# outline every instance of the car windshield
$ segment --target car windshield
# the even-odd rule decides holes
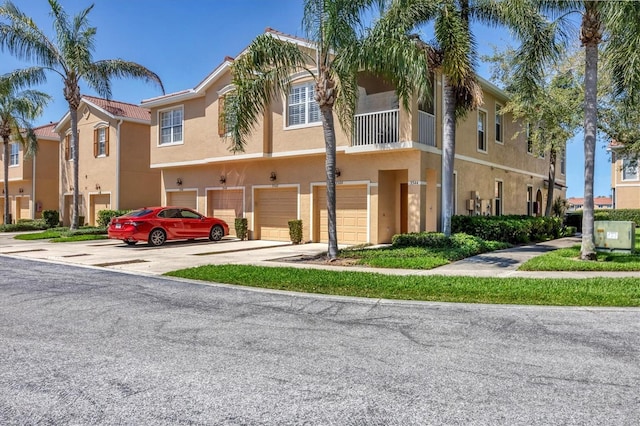
[[[123,216],[127,217],[139,217],[144,216],[152,212],[154,210],[148,209],[138,209],[140,210],[135,210],[128,213]]]

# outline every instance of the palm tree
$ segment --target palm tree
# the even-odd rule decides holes
[[[628,93],[630,99],[635,99],[640,89],[640,71],[637,65],[640,60],[640,53],[637,48],[640,31],[640,2],[622,2],[591,0],[558,1],[536,0],[540,10],[553,16],[560,16],[555,27],[560,30],[565,29],[571,25],[566,18],[573,12],[582,16],[579,38],[585,49],[584,110],[584,152],[585,156],[583,221],[582,232],[581,260],[594,260],[596,256],[594,240],[594,196],[593,192],[594,180],[596,136],[598,121],[597,101],[598,81],[599,46],[604,45],[603,55],[604,64],[611,76],[614,94]]]
[[[384,35],[390,27],[403,31],[425,49],[433,68],[441,72],[444,78],[443,97],[443,136],[441,190],[442,194],[441,219],[441,230],[446,235],[451,235],[451,217],[453,213],[453,189],[456,122],[482,103],[482,92],[476,78],[477,49],[471,27],[473,21],[493,26],[506,25],[522,42],[519,55],[530,59],[519,64],[517,73],[528,85],[535,86],[541,75],[535,60],[553,58],[557,52],[554,44],[549,43],[551,33],[545,20],[533,7],[524,0],[392,0],[391,6],[377,26],[386,28],[377,32]],[[433,23],[435,40],[426,44],[410,33],[422,25]]]
[[[423,55],[398,52],[390,52],[385,63],[378,57],[363,55],[362,20],[363,12],[382,5],[379,0],[305,0],[303,26],[308,40],[313,46],[312,51],[307,51],[299,46],[281,39],[272,33],[266,33],[257,37],[232,65],[233,83],[236,91],[225,103],[225,119],[232,141],[231,151],[243,151],[246,139],[267,107],[276,96],[287,95],[290,87],[290,75],[303,71],[315,82],[314,96],[319,108],[325,141],[326,155],[325,167],[326,179],[328,223],[328,257],[333,260],[338,254],[336,223],[336,197],[335,180],[336,158],[335,113],[344,131],[349,135],[356,107],[358,90],[357,81],[358,72],[368,63],[367,68],[389,77],[392,83],[407,81],[423,81],[423,88],[428,85],[427,63]],[[396,84],[399,97],[407,104],[411,91],[407,84]],[[401,66],[402,58],[412,58],[414,67]]]
[[[3,144],[4,188],[4,209],[5,215],[4,220],[5,224],[11,223],[11,218],[9,200],[9,145],[12,140],[22,144],[26,156],[33,155],[37,149],[37,140],[31,122],[40,115],[50,98],[47,94],[33,90],[21,90],[22,87],[44,81],[44,75],[40,69],[30,69],[18,70],[0,77],[0,135]]]
[[[10,1],[6,1],[0,8],[0,16],[8,21],[0,23],[0,46],[19,58],[36,63],[44,70],[52,71],[62,77],[64,97],[68,103],[71,125],[71,135],[73,170],[73,209],[70,228],[74,229],[78,227],[78,205],[79,197],[78,172],[78,144],[77,111],[81,99],[80,84],[81,80],[101,96],[107,99],[111,99],[111,77],[133,77],[156,83],[164,93],[162,82],[156,74],[139,64],[120,59],[94,60],[92,54],[97,28],[89,25],[88,16],[94,5],[88,7],[72,18],[67,15],[57,0],[49,0],[56,38],[52,40],[27,16]]]

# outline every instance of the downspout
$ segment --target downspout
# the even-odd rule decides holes
[[[112,208],[115,210],[120,210],[120,201],[119,197],[120,189],[120,132],[121,124],[123,123],[123,119],[120,119],[117,124],[116,133],[116,174],[115,197],[115,204]]]

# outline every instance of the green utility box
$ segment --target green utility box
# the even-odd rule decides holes
[[[606,251],[614,251],[633,252],[635,248],[635,223],[632,221],[595,221],[594,228],[594,237],[596,249]]]

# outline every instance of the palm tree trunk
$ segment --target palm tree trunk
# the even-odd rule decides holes
[[[548,187],[545,214],[546,217],[551,217],[555,184],[556,170],[555,170],[557,155],[556,149],[552,147],[550,150],[549,166],[548,173]]]
[[[4,154],[3,168],[4,178],[4,223],[8,225],[11,221],[10,207],[9,196],[9,185],[8,181],[9,167],[9,136],[3,136]]]
[[[336,259],[338,254],[337,230],[336,223],[336,183],[335,179],[336,161],[336,142],[333,113],[332,108],[328,106],[319,107],[321,112],[326,151],[325,161],[326,177],[327,205],[328,229],[328,259]]]
[[[441,190],[441,202],[442,206],[441,213],[441,222],[442,232],[447,236],[451,236],[451,218],[453,214],[454,190],[453,186],[454,170],[455,144],[455,97],[453,89],[445,76],[443,101],[444,103],[443,142],[442,153]]]
[[[79,225],[79,178],[78,149],[79,142],[78,141],[77,112],[77,108],[75,108],[70,105],[71,134],[73,173],[73,187],[72,214],[70,226],[70,229],[78,229]]]
[[[582,233],[581,259],[586,260],[596,260],[594,237],[594,195],[593,191],[594,183],[595,152],[596,138],[597,108],[597,81],[598,47],[596,43],[590,43],[585,45],[585,95],[584,144],[585,163],[584,180],[584,199]]]

